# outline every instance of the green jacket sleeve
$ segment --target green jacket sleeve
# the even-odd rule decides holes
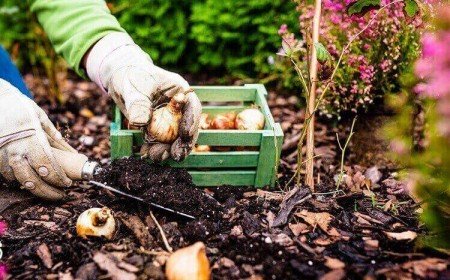
[[[106,4],[103,0],[32,0],[31,11],[35,13],[53,45],[57,53],[61,54],[72,68],[81,76],[85,76],[84,71],[80,64],[83,57],[90,47],[100,39],[111,32],[125,32],[116,19],[110,12]]]

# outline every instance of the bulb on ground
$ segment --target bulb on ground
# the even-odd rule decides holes
[[[186,96],[182,93],[177,93],[166,106],[158,109],[154,111],[149,125],[147,126],[146,137],[147,142],[156,142],[172,144],[178,137],[179,123],[182,117],[181,111],[186,101]]]
[[[206,255],[206,249],[204,243],[198,242],[192,245],[178,250],[172,254],[169,258],[166,263],[166,276],[168,280],[207,280],[211,277],[209,261]]]
[[[115,220],[110,209],[106,207],[102,208],[91,208],[83,212],[79,217],[76,224],[76,229],[77,235],[83,238],[86,238],[90,236],[100,237],[104,237],[111,240],[114,234],[116,225]]]
[[[253,109],[248,109],[244,110],[237,115],[236,118],[235,123],[236,129],[243,130],[260,130],[264,128],[264,116],[258,109],[252,108]]]

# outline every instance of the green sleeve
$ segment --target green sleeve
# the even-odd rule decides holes
[[[72,68],[81,76],[85,76],[84,71],[80,64],[84,55],[92,45],[109,33],[118,31],[125,32],[116,19],[110,12],[106,4],[103,0],[32,0],[31,11],[35,13],[53,45],[57,53],[61,54]]]

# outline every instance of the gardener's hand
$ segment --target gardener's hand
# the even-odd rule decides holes
[[[96,43],[87,55],[86,66],[89,77],[105,91],[109,93],[130,123],[135,126],[143,126],[149,123],[153,109],[166,103],[177,93],[189,91],[189,85],[180,75],[165,70],[154,65],[149,55],[136,45],[128,35],[118,32],[109,34]],[[154,161],[166,160],[169,156],[178,161],[183,160],[191,151],[198,137],[198,128],[201,112],[201,103],[194,92],[190,92],[187,96],[187,102],[183,109],[183,115],[180,125],[179,138],[171,145],[159,143],[145,144],[142,151]]]
[[[76,153],[76,151],[65,142],[60,134],[50,121],[44,111],[40,108],[30,99],[21,94],[14,86],[0,78],[0,172],[8,181],[16,180],[26,189],[40,197],[51,200],[57,200],[64,197],[64,192],[58,188],[71,185],[71,181],[64,172],[56,161],[52,152],[51,147]]]

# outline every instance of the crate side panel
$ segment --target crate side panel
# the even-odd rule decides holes
[[[274,124],[275,122],[273,118],[269,107],[267,103],[266,97],[263,92],[258,92],[256,96],[256,98],[255,102],[260,108],[265,117],[265,129],[272,130],[273,130]]]
[[[255,177],[256,171],[252,170],[248,170],[236,171],[232,170],[216,171],[193,171],[189,171],[193,179],[193,182],[198,186],[219,186],[223,185],[242,186],[253,186],[255,181]]]
[[[265,132],[262,137],[262,140],[260,150],[260,154],[259,161],[257,169],[257,173],[255,181],[255,187],[262,187],[272,185],[272,180],[277,171],[279,162],[279,153],[281,150],[281,145],[279,145],[276,137],[275,130],[270,132]]]
[[[111,159],[115,159],[125,157],[132,156],[133,154],[133,136],[131,133],[127,133],[123,131],[117,130],[111,132],[110,138],[111,144]]]

